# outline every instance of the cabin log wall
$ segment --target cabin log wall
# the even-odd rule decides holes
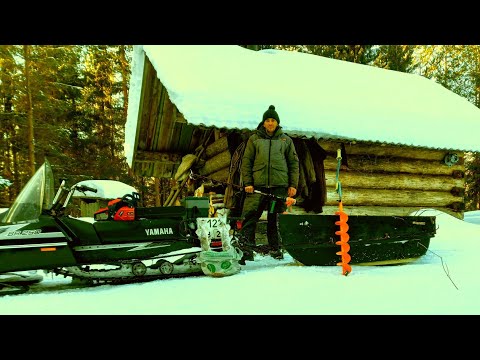
[[[403,216],[414,213],[423,208],[432,208],[443,211],[459,218],[463,218],[464,201],[463,197],[464,181],[464,156],[463,152],[448,150],[441,150],[356,142],[354,143],[344,143],[345,147],[348,169],[339,171],[339,179],[342,189],[342,203],[346,212],[353,215],[394,215]],[[321,140],[317,142],[327,151],[328,155],[324,162],[327,187],[327,201],[322,213],[333,214],[338,210],[339,195],[336,191],[337,148],[339,148],[339,142]],[[444,158],[448,153],[456,153],[460,159],[456,164],[449,166],[445,163]]]
[[[405,216],[418,211],[423,208],[431,208],[446,212],[458,218],[463,218],[464,198],[463,200],[464,178],[463,152],[388,145],[382,145],[356,142],[354,143],[344,143],[348,168],[339,170],[339,178],[342,188],[342,203],[346,212],[353,215],[390,215]],[[227,181],[231,159],[226,136],[220,138],[207,147],[205,152],[206,158],[203,167],[199,169],[199,173],[218,181]],[[322,214],[333,214],[338,210],[339,196],[336,190],[337,149],[341,146],[337,141],[318,140],[319,145],[329,154],[324,161],[327,192],[327,199]],[[449,166],[443,161],[447,153],[456,153],[460,159],[456,164]],[[300,206],[294,206],[293,214],[305,212]]]

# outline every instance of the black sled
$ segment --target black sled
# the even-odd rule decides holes
[[[389,265],[402,264],[414,261],[426,254],[431,240],[436,235],[436,216],[348,216],[347,226],[349,238],[347,253],[350,259],[349,263],[355,265]],[[340,265],[341,259],[341,249],[340,236],[335,233],[340,229],[338,223],[339,215],[317,215],[313,214],[291,215],[280,214],[278,218],[279,228],[284,249],[296,260],[303,265],[312,266],[321,266]]]

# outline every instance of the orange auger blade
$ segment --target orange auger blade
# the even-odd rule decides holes
[[[339,195],[339,211],[335,212],[336,215],[339,215],[339,220],[334,223],[339,226],[339,230],[334,233],[340,236],[340,240],[336,242],[336,245],[340,245],[340,251],[335,253],[341,256],[341,262],[336,264],[342,267],[342,274],[346,276],[352,271],[351,267],[349,264],[351,257],[348,253],[350,249],[350,245],[348,243],[350,237],[349,236],[348,231],[349,227],[347,223],[348,219],[348,215],[343,211],[342,196],[342,188],[341,183],[339,180],[339,175],[341,164],[342,157],[341,156],[341,149],[337,149],[337,160],[336,183],[336,191]]]
[[[340,245],[340,251],[335,253],[341,256],[341,262],[337,263],[338,266],[342,266],[342,274],[346,276],[352,271],[351,267],[349,264],[351,257],[348,253],[350,249],[350,245],[348,243],[350,237],[349,236],[348,231],[349,227],[347,223],[348,219],[348,215],[343,211],[343,206],[341,200],[339,203],[339,211],[335,212],[336,215],[339,215],[339,220],[334,223],[339,226],[340,230],[336,231],[335,234],[340,236],[340,240],[335,243],[336,245]]]

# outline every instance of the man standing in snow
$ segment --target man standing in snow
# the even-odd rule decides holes
[[[262,119],[255,132],[248,139],[242,159],[241,170],[244,188],[246,193],[242,213],[242,228],[239,234],[239,244],[244,254],[239,263],[244,265],[246,260],[253,261],[253,253],[252,249],[255,245],[255,239],[256,225],[264,210],[267,210],[267,237],[271,256],[277,259],[282,259],[284,254],[280,251],[277,221],[277,214],[286,211],[286,204],[281,201],[275,200],[275,208],[271,208],[273,200],[268,196],[253,192],[254,190],[284,198],[296,196],[299,178],[299,160],[292,139],[283,132],[280,126],[280,118],[272,104],[264,114]]]

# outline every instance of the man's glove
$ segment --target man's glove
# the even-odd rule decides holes
[[[285,204],[286,204],[287,207],[289,207],[295,204],[296,203],[296,199],[295,199],[291,197],[287,197],[286,200]]]
[[[254,191],[254,187],[252,186],[246,186],[244,189],[246,193],[253,193]]]
[[[297,191],[296,188],[292,187],[289,187],[288,190],[288,197],[293,197],[295,196]]]

